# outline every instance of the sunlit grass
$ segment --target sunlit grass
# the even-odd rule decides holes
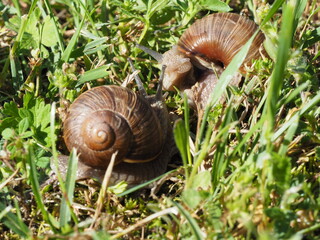
[[[320,200],[319,196],[320,138],[319,44],[320,36],[318,17],[320,9],[318,1],[294,0],[275,0],[271,6],[262,1],[244,1],[240,3],[205,1],[57,1],[34,1],[28,2],[12,1],[12,5],[0,4],[0,44],[5,47],[0,52],[1,119],[0,130],[2,137],[0,141],[0,239],[31,239],[35,236],[54,239],[89,235],[97,239],[118,238],[187,239],[316,239],[320,232],[319,212]],[[135,47],[137,42],[163,53],[175,43],[189,24],[209,11],[227,11],[231,8],[238,13],[243,9],[258,22],[267,39],[265,46],[270,58],[256,61],[248,70],[242,85],[230,87],[228,82],[241,65],[253,37],[236,56],[221,76],[217,87],[213,91],[209,105],[200,119],[189,107],[185,98],[174,92],[166,96],[170,114],[175,114],[174,137],[180,153],[171,164],[167,173],[149,182],[124,191],[122,183],[108,190],[91,180],[75,183],[77,160],[76,152],[72,152],[66,179],[52,174],[50,164],[56,165],[59,152],[64,151],[61,136],[61,125],[68,106],[77,96],[90,87],[103,84],[121,84],[130,72],[127,57],[133,58],[149,94],[154,92],[159,73],[159,65]],[[157,186],[151,190],[140,190],[151,183]],[[218,101],[224,95],[225,103]]]

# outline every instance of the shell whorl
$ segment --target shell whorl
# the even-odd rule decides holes
[[[117,151],[116,164],[123,161],[132,162],[143,162],[150,161],[159,155],[162,149],[163,142],[163,138],[160,124],[155,112],[151,109],[150,105],[146,99],[125,88],[117,86],[102,86],[91,89],[79,96],[69,109],[67,118],[64,124],[64,138],[69,152],[74,146],[80,154],[80,161],[92,167],[106,169],[113,153]]]
[[[258,28],[254,22],[240,15],[232,13],[215,13],[198,20],[185,31],[178,42],[178,47],[179,51],[184,53],[192,59],[197,64],[203,65],[203,62],[210,63],[222,63],[225,67],[230,63],[232,59],[240,50]],[[252,59],[256,59],[260,57],[259,49],[264,40],[264,36],[260,31],[255,38],[251,46],[248,54],[244,62],[249,64]]]

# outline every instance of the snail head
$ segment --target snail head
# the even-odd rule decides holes
[[[177,46],[172,46],[174,47],[163,54],[161,54],[144,46],[137,44],[137,47],[145,52],[150,55],[162,65],[167,65],[166,70],[164,74],[163,83],[163,89],[165,90],[174,91],[174,86],[179,89],[183,89],[185,85],[192,85],[195,81],[192,76],[193,76],[193,66],[190,60],[190,58],[180,51],[179,51]]]

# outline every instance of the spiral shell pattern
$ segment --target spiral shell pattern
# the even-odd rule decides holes
[[[232,13],[215,13],[198,20],[193,24],[184,32],[179,41],[178,44],[179,51],[184,53],[188,56],[195,62],[201,65],[208,64],[204,67],[210,66],[210,63],[222,63],[225,68],[228,65],[236,54],[237,54],[258,28],[254,22],[240,15]],[[259,49],[265,38],[261,31],[255,38],[244,61],[244,63],[250,64],[252,59],[258,59],[260,55]]]
[[[157,157],[161,152],[164,139],[158,118],[146,100],[132,91],[119,86],[101,86],[92,89],[80,95],[70,107],[67,117],[64,123],[64,138],[68,149],[76,148],[80,156],[80,161],[92,167],[97,168],[106,169],[110,161],[112,154],[118,151],[116,159],[116,164],[123,162],[145,162],[150,161]]]

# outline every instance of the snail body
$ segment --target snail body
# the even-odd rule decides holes
[[[119,86],[110,85],[96,87],[80,95],[72,104],[69,109],[64,125],[64,131],[63,136],[67,147],[70,152],[75,147],[79,156],[79,164],[77,174],[77,179],[88,178],[97,178],[101,182],[113,154],[117,152],[115,160],[115,165],[110,179],[112,184],[125,180],[128,184],[133,185],[149,180],[165,172],[168,162],[171,157],[173,143],[172,138],[171,128],[166,107],[162,100],[161,87],[158,90],[157,94],[153,96],[147,96],[145,89],[141,90],[142,94],[138,94],[127,88]],[[66,173],[68,157],[64,156],[59,156],[59,170]]]
[[[173,48],[161,55],[154,52],[148,52],[153,56],[162,64],[168,66],[165,75],[162,89],[171,91],[175,88],[186,92],[192,105],[196,106],[201,109],[203,109],[209,96],[198,96],[210,93],[218,80],[221,73],[230,63],[234,56],[240,51],[244,44],[248,41],[258,28],[254,22],[238,14],[232,13],[215,13],[198,20],[194,23],[183,33],[178,42]],[[244,65],[250,65],[253,59],[257,59],[261,57],[261,53],[265,54],[262,45],[265,38],[262,32],[258,32],[241,67],[240,72],[245,73]],[[237,74],[232,81],[234,85],[240,81],[241,75]],[[212,81],[212,83],[207,83],[204,81]],[[193,87],[198,84],[202,85],[197,87]],[[199,103],[199,99],[204,100]],[[211,89],[204,89],[207,87]]]

